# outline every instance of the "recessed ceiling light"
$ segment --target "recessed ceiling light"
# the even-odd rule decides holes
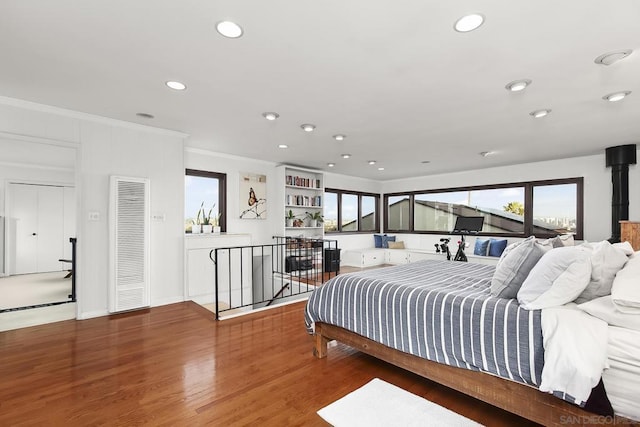
[[[270,121],[277,120],[275,119],[279,118],[279,114],[274,112],[266,112],[261,115],[264,117],[264,118]]]
[[[351,157],[351,155],[349,154],[342,154],[341,156],[342,158],[347,159]]]
[[[515,92],[524,90],[526,87],[532,83],[532,81],[528,79],[521,79],[523,80],[518,80],[508,83],[505,87],[507,90]]]
[[[135,114],[137,115],[136,116],[147,119],[152,119],[155,117],[152,114],[140,112]]]
[[[368,163],[370,165],[375,165],[376,163],[376,161],[374,160],[369,160]]]
[[[345,139],[346,137],[346,135],[340,134],[336,134],[338,135],[334,135],[333,138],[338,141],[341,141]]]
[[[186,85],[183,83],[176,81],[168,81],[164,84],[170,88],[179,91],[181,91],[186,89]]]
[[[229,21],[221,21],[216,24],[216,30],[222,35],[228,38],[237,38],[242,36],[243,32],[242,28],[237,24],[233,22]]]
[[[382,171],[386,169],[383,167],[378,167],[378,170],[381,171]]]
[[[540,118],[544,117],[549,114],[552,110],[550,109],[539,109],[541,110],[536,110],[529,113],[532,117],[536,118]]]
[[[327,166],[329,167],[333,167],[336,165],[333,163],[327,163]]]
[[[283,149],[287,149],[288,147],[288,145],[284,144],[280,144],[279,143],[278,148]]]
[[[480,152],[479,155],[483,156],[481,157],[486,157],[493,154],[493,152],[489,151],[482,151],[484,152]]]
[[[612,102],[616,102],[621,100],[632,93],[631,91],[621,91],[623,92],[618,92],[609,94],[604,96],[603,99]]]
[[[454,25],[454,29],[459,32],[468,32],[472,31],[476,29],[483,24],[484,20],[484,16],[476,13],[477,14],[470,14],[462,17],[456,21]]]
[[[630,49],[625,50],[607,53],[599,56],[593,61],[597,64],[606,65],[610,65],[629,56],[632,52],[634,51]]]
[[[306,132],[311,132],[315,129],[315,125],[311,124],[304,124],[300,127]]]

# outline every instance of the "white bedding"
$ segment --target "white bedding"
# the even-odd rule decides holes
[[[539,390],[550,393],[556,391],[564,392],[574,398],[577,405],[587,401],[593,387],[597,385],[602,375],[602,370],[608,366],[607,357],[608,327],[607,323],[584,312],[571,303],[564,306],[543,309],[541,319],[544,348],[544,362]]]
[[[602,376],[606,391],[616,414],[635,420],[640,421],[640,353],[637,348],[640,341],[640,332],[620,327],[609,326],[609,333],[608,358],[609,368],[604,370]]]

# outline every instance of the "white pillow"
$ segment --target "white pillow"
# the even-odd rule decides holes
[[[613,302],[619,311],[627,313],[632,313],[636,309],[640,309],[640,252],[636,252],[628,261],[624,267],[617,273],[612,285],[611,294]]]
[[[553,249],[546,253],[533,268],[519,290],[517,295],[518,301],[523,308],[531,310],[563,305],[574,300],[585,288],[589,283],[591,275],[591,250],[580,246],[568,246]]]
[[[612,296],[604,296],[582,304],[579,304],[577,307],[591,315],[604,321],[613,326],[617,326],[640,331],[640,308],[628,308],[634,313],[624,313],[618,310],[612,300]]]
[[[631,256],[634,254],[634,250],[630,242],[626,241],[625,242],[613,243],[612,246],[623,251],[627,256]]]
[[[578,304],[603,296],[611,294],[611,288],[616,273],[621,270],[628,260],[627,256],[623,250],[615,247],[606,240],[593,244],[585,244],[584,247],[592,247],[593,251],[591,257],[592,268],[591,279],[589,284],[576,300]]]

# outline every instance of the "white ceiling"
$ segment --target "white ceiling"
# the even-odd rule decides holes
[[[271,161],[297,164],[371,179],[384,180],[600,153],[607,147],[640,142],[640,0],[439,1],[425,0],[275,0],[269,1],[247,0],[1,0],[0,5],[0,95],[22,99],[133,122],[190,133],[189,146]],[[472,11],[486,15],[484,26],[467,34],[453,31],[454,20]],[[215,22],[230,19],[245,28],[240,39],[227,39],[215,32]],[[633,55],[608,67],[593,62],[602,53],[633,48]],[[526,78],[534,81],[524,92],[512,93],[503,88],[511,81]],[[605,94],[623,90],[634,92],[617,104],[601,100]],[[180,80],[189,87],[183,93],[170,90],[163,83],[168,80]],[[545,118],[532,119],[530,111],[549,107],[553,112]],[[261,117],[264,111],[277,111],[281,118],[272,122]],[[307,134],[299,128],[302,123],[315,123],[317,131]],[[342,143],[331,139],[337,132],[348,135]],[[154,114],[154,120],[136,117],[139,112]],[[481,157],[482,151],[495,151],[494,155]],[[276,148],[281,142],[291,147],[286,150]],[[347,161],[340,157],[341,153],[353,154]],[[379,162],[373,167],[366,163],[372,158]]]

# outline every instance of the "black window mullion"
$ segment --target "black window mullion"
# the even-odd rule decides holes
[[[533,198],[533,194],[534,184],[526,184],[524,194],[524,228],[523,232],[525,236],[529,236],[533,234],[533,205],[534,201]]]

